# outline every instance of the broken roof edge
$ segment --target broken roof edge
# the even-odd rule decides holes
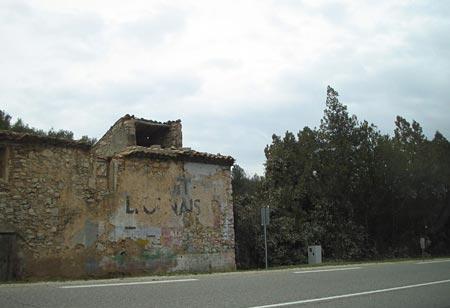
[[[87,150],[91,149],[92,145],[88,143],[82,141],[59,138],[47,136],[42,136],[35,134],[26,133],[22,133],[5,130],[0,130],[0,141],[5,141],[25,143],[33,143],[46,144],[58,146],[64,146],[75,147]]]
[[[165,125],[169,125],[175,123],[181,123],[181,120],[179,119],[175,120],[171,120],[164,122],[157,121],[143,118],[137,118],[133,115],[126,114],[117,120],[112,126],[113,127],[117,124],[122,121],[130,120],[134,120],[138,121],[142,123],[154,124]]]
[[[98,143],[111,131],[118,124],[128,120],[134,120],[138,122],[149,124],[166,125],[170,125],[174,123],[181,123],[180,119],[175,120],[171,120],[164,122],[160,122],[158,121],[141,118],[136,118],[134,115],[126,114],[125,115],[121,117],[117,120],[114,123],[97,141],[93,146],[95,148]]]
[[[169,148],[163,148],[156,146],[147,147],[139,146],[130,146],[120,152],[115,154],[113,157],[119,158],[134,157],[140,157],[159,158],[168,159],[189,161],[194,162],[199,162],[215,164],[228,166],[232,166],[235,161],[233,157],[219,154],[212,154],[204,152],[200,152],[193,150],[189,148],[177,148],[173,147]]]

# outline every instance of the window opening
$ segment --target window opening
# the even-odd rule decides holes
[[[0,179],[6,180],[7,178],[7,148],[5,147],[0,147]]]
[[[163,146],[166,144],[166,140],[168,136],[169,130],[169,126],[162,124],[160,125],[156,124],[152,124],[152,125],[136,123],[136,145],[140,146],[149,147],[152,145],[159,145]]]

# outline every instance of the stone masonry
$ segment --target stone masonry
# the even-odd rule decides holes
[[[61,277],[72,278],[140,273],[229,270],[235,268],[233,214],[230,167],[234,161],[232,157],[198,152],[182,146],[181,121],[172,121],[163,123],[141,119],[126,115],[117,121],[105,135],[93,146],[73,141],[0,131],[0,237],[10,238],[14,245],[0,247],[3,251],[3,267],[0,263],[0,279],[9,270],[9,280],[33,277]]]

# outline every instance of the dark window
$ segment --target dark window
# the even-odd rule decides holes
[[[168,125],[160,124],[162,125],[154,124],[146,124],[136,123],[136,145],[148,147],[152,145],[159,145],[163,146],[166,144],[165,139],[166,141],[169,131]]]
[[[8,233],[0,232],[0,281],[7,281],[16,278],[17,272],[16,244],[16,237],[15,233]]]
[[[0,179],[6,180],[7,178],[7,148],[5,147],[0,147]]]

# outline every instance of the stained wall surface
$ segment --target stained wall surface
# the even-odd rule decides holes
[[[192,271],[225,270],[234,268],[234,236],[229,167],[196,163],[135,159],[115,160],[111,163],[117,168],[117,179],[109,220],[100,223],[100,229],[104,230],[104,240],[115,244],[116,250],[108,254],[116,257],[130,269],[150,268],[159,271]],[[122,265],[110,258],[108,266],[116,267]]]
[[[18,263],[15,269],[17,278],[36,277],[71,277],[102,276],[118,273],[227,270],[235,268],[234,247],[233,211],[231,193],[230,166],[173,159],[123,157],[101,158],[88,149],[71,146],[16,142],[4,144],[0,145],[8,150],[6,165],[9,177],[0,179],[0,227],[16,234]]]
[[[7,162],[8,178],[0,180],[0,228],[6,228],[16,233],[18,241],[18,257],[21,265],[17,267],[17,277],[36,276],[54,272],[55,265],[64,271],[63,263],[70,264],[74,256],[75,247],[71,245],[68,236],[71,232],[70,227],[77,220],[88,215],[90,206],[98,203],[106,192],[89,187],[89,183],[95,182],[95,178],[91,178],[92,163],[88,151],[72,147],[46,146],[31,144],[11,144],[6,146],[9,153]],[[63,255],[68,257],[63,261]]]

